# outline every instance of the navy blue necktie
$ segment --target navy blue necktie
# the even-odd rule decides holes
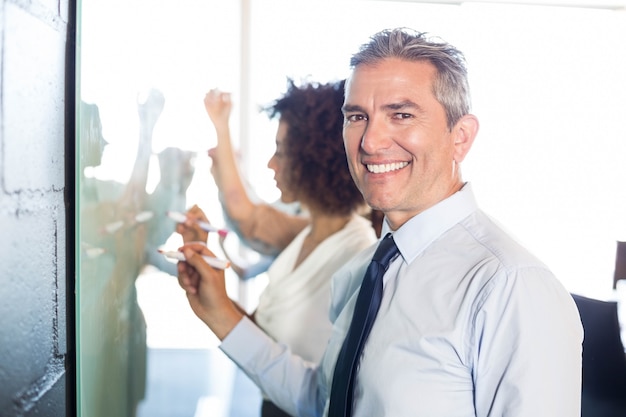
[[[399,251],[391,234],[387,234],[379,245],[365,274],[357,299],[352,321],[336,362],[330,396],[329,417],[350,417],[352,412],[352,400],[355,376],[357,367],[362,350],[373,324],[382,300],[383,288],[383,276],[388,267],[390,262]]]

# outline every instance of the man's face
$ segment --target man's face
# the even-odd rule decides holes
[[[459,139],[458,127],[448,130],[444,107],[434,98],[432,85],[436,74],[435,66],[426,62],[407,61],[398,59],[386,59],[373,65],[361,65],[355,68],[346,86],[346,95],[343,109],[345,117],[343,134],[350,170],[355,181],[370,206],[385,212],[392,228],[396,229],[413,216],[451,195],[462,187],[456,164],[462,157],[456,144]]]

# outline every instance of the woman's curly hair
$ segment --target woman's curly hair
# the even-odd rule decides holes
[[[292,79],[288,79],[288,90],[283,96],[264,109],[271,119],[279,116],[287,125],[287,132],[284,143],[284,151],[286,158],[286,169],[289,174],[289,187],[294,190],[299,201],[306,205],[334,214],[348,214],[357,211],[365,206],[362,195],[355,185],[349,171],[342,135],[343,119],[341,108],[343,104],[345,80],[326,84],[307,82],[298,87]]]

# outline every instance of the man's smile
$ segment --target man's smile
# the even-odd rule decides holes
[[[367,170],[372,173],[385,173],[401,169],[409,165],[409,162],[399,162],[380,164],[366,164]]]

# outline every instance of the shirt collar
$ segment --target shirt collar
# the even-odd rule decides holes
[[[427,247],[440,236],[478,208],[470,183],[466,183],[459,191],[426,210],[416,215],[394,232],[392,233],[385,217],[382,227],[381,237],[391,232],[402,256],[407,263],[411,262]]]

